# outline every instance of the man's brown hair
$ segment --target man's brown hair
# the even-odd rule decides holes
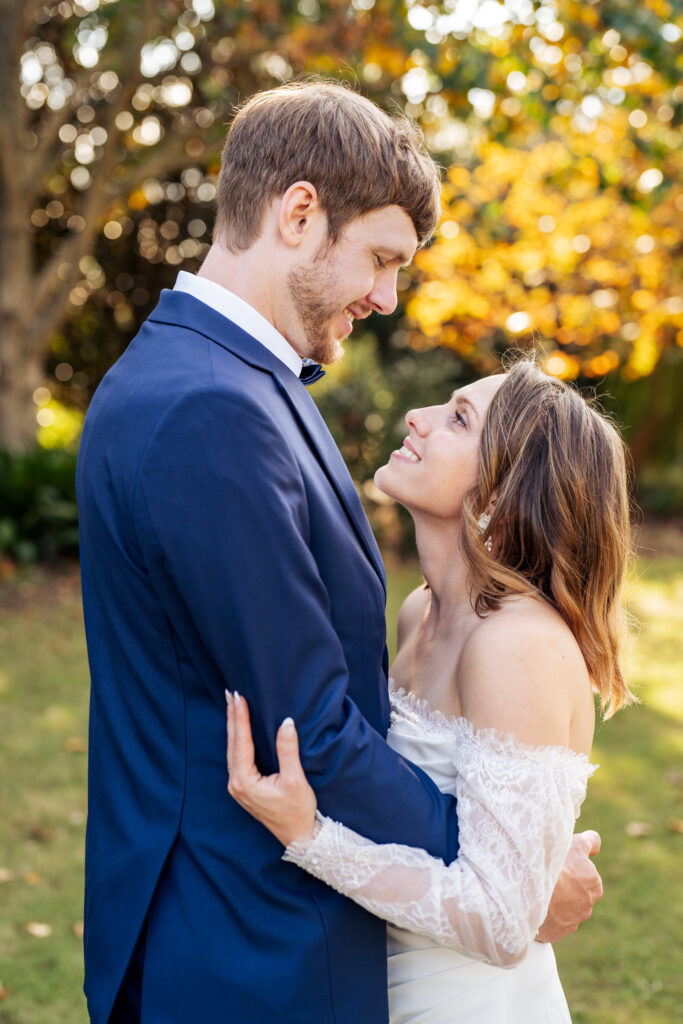
[[[216,239],[233,251],[249,248],[259,235],[266,206],[298,180],[313,183],[328,220],[329,241],[334,243],[347,223],[378,208],[393,204],[402,208],[412,219],[420,246],[428,240],[435,228],[440,212],[439,171],[426,150],[422,133],[404,116],[390,116],[365,97],[340,84],[322,80],[295,82],[253,95],[238,111],[233,120],[223,152],[217,199]]]

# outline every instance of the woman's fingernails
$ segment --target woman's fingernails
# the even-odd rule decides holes
[[[291,717],[287,717],[282,721],[281,727],[287,735],[292,735],[295,730],[294,722]]]
[[[230,694],[229,692],[226,688],[224,691],[225,694],[226,704],[230,705]]]
[[[236,705],[239,705],[241,699],[239,693],[235,689],[233,696],[234,696],[234,700]]]

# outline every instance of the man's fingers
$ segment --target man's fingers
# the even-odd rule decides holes
[[[298,735],[292,718],[286,718],[278,730],[276,738],[276,745],[280,775],[283,782],[298,782],[304,775],[299,753]]]
[[[595,830],[587,830],[577,834],[577,838],[581,840],[585,846],[586,852],[588,855],[593,856],[599,853],[601,848],[601,837]]]
[[[579,857],[574,866],[574,871],[577,879],[581,881],[585,893],[590,899],[590,906],[585,907],[581,919],[585,920],[591,914],[593,905],[602,897],[603,889],[601,877],[594,864],[588,858],[599,853],[601,846],[601,837],[595,830],[588,830],[577,834],[574,838],[574,851]]]
[[[590,840],[589,854],[592,856],[597,854],[600,852],[602,840],[600,834],[592,830],[587,830],[586,835]]]

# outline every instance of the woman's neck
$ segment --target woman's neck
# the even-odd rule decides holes
[[[445,630],[449,633],[465,619],[474,615],[468,583],[469,570],[461,548],[461,524],[447,523],[415,517],[416,542],[421,569],[430,590],[430,605],[423,627],[428,635],[432,636]]]

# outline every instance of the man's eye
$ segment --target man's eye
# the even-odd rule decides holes
[[[379,255],[375,254],[375,261],[378,268],[379,269],[383,269],[386,267],[386,263]]]

